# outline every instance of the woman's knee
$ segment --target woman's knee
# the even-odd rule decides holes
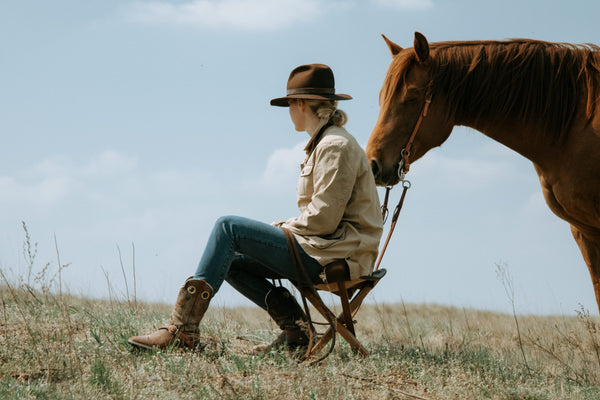
[[[215,223],[215,231],[222,233],[231,238],[235,237],[234,236],[234,232],[235,226],[239,223],[240,217],[234,216],[232,215],[220,216]]]

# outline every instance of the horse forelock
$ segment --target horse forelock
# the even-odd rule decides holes
[[[600,48],[593,45],[577,45],[520,39],[506,41],[454,42],[430,43],[432,57],[431,70],[435,94],[442,93],[449,104],[448,119],[462,124],[468,117],[469,122],[494,124],[511,119],[518,119],[554,142],[559,141],[568,132],[577,111],[581,90],[587,90],[586,115],[589,119],[594,112],[600,85]],[[406,74],[407,65],[403,65],[404,69],[402,73]]]
[[[380,101],[382,105],[389,103],[391,98],[400,86],[400,82],[404,83],[410,65],[416,60],[416,56],[414,52],[412,52],[405,55],[395,57],[389,67],[380,95]]]

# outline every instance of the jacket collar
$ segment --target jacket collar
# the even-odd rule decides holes
[[[322,126],[316,134],[312,137],[311,138],[304,149],[307,154],[307,159],[314,150],[323,136],[324,132],[330,127],[334,125],[330,122],[327,122],[326,124]]]

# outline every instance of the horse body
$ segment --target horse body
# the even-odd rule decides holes
[[[499,42],[444,42],[429,44],[423,35],[416,33],[414,48],[404,49],[384,37],[394,57],[380,95],[380,114],[366,148],[378,185],[391,185],[398,182],[403,151],[406,147],[420,113],[424,108],[428,112],[414,136],[407,161],[416,161],[432,148],[442,144],[456,125],[468,126],[507,146],[532,161],[539,178],[545,199],[549,207],[556,215],[570,223],[572,232],[590,272],[600,311],[600,108],[600,49],[594,46],[577,46],[526,40]],[[427,109],[423,107],[429,91],[431,103]]]

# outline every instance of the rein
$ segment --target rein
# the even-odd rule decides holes
[[[411,185],[410,181],[403,179],[402,182],[403,187],[403,191],[399,201],[395,209],[393,214],[389,232],[381,252],[380,251],[379,257],[375,266],[374,271],[378,269],[386,250],[394,230],[401,210],[403,205],[406,194]],[[387,204],[389,198],[389,194],[393,186],[386,186],[386,193],[384,203],[382,206],[382,215],[385,224],[388,214]]]
[[[401,152],[402,159],[399,164],[398,171],[398,175],[402,184],[403,188],[401,196],[393,214],[389,232],[381,252],[374,268],[374,271],[378,269],[382,260],[393,233],[408,190],[411,186],[411,182],[405,179],[405,174],[409,171],[410,165],[409,159],[410,153],[414,140],[423,120],[427,115],[432,98],[432,92],[431,90],[433,83],[432,79],[428,84],[425,101],[418,119],[406,146]],[[382,217],[385,224],[389,213],[388,207],[389,195],[393,186],[386,186],[386,191],[382,208]]]

